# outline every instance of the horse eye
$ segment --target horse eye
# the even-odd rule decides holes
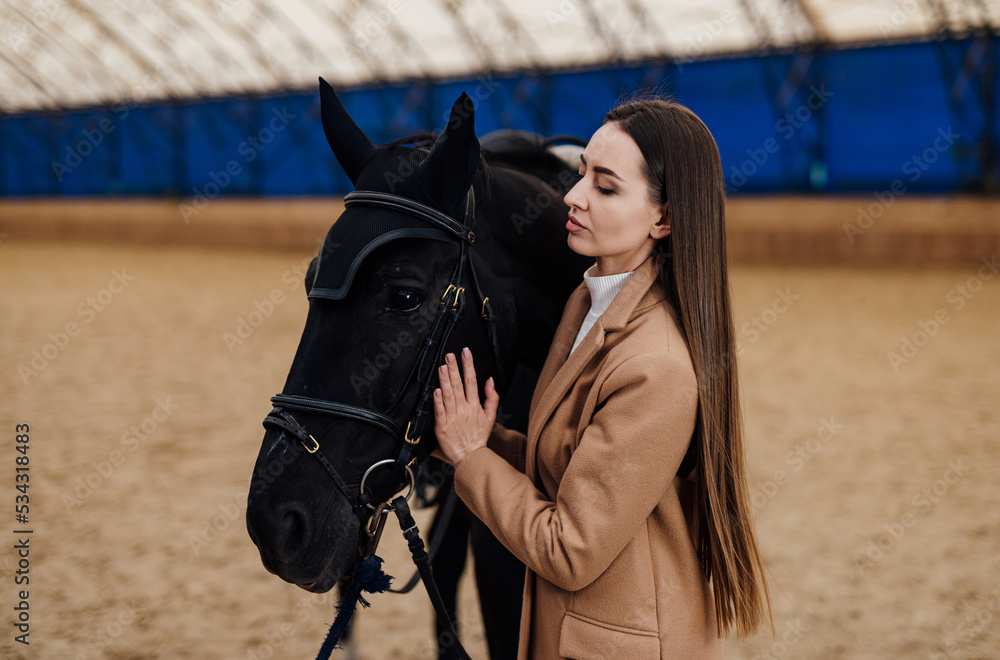
[[[415,310],[420,306],[422,299],[420,295],[410,290],[399,290],[394,293],[389,305],[389,310],[404,312],[410,312]]]

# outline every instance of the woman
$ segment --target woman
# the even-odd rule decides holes
[[[439,369],[440,387],[435,390],[435,430],[442,452],[455,467],[455,489],[476,516],[527,566],[518,658],[629,658],[722,658],[722,638],[732,629],[745,638],[770,618],[770,599],[757,546],[746,487],[733,328],[726,263],[723,174],[718,149],[708,129],[690,110],[673,102],[645,99],[613,108],[582,154],[579,182],[567,193],[569,248],[597,259],[568,301],[535,390],[526,435],[494,425],[499,399],[491,379],[485,384],[486,406],[480,404],[472,355],[464,348],[461,375],[453,353]]]

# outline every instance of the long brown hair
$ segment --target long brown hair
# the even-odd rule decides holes
[[[653,249],[660,266],[657,279],[677,313],[689,346],[699,389],[698,413],[692,443],[697,461],[694,506],[694,535],[702,566],[712,583],[720,637],[734,628],[741,638],[750,637],[765,620],[774,632],[769,591],[756,538],[745,473],[743,427],[739,396],[734,325],[728,284],[724,177],[718,148],[707,126],[689,109],[670,100],[650,98],[628,102],[609,111],[604,123],[614,122],[637,143],[645,161],[645,174],[654,204],[666,203],[672,231]]]

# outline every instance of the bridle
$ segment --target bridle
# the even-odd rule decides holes
[[[392,493],[399,491],[408,478],[410,487],[403,501],[408,501],[413,492],[415,481],[413,469],[420,450],[424,457],[430,450],[421,449],[421,441],[433,409],[433,392],[437,385],[436,368],[443,363],[445,348],[451,333],[465,309],[465,288],[462,284],[464,271],[467,264],[476,295],[481,304],[481,313],[496,369],[497,390],[502,391],[503,374],[493,312],[487,296],[483,295],[476,273],[470,247],[476,241],[472,226],[475,213],[475,195],[471,185],[466,196],[464,220],[460,222],[438,210],[402,196],[375,191],[357,190],[344,197],[345,207],[359,206],[386,209],[418,218],[430,224],[431,230],[459,243],[460,253],[446,288],[441,296],[438,310],[415,362],[393,402],[382,412],[346,403],[283,393],[270,398],[274,407],[263,420],[264,427],[275,427],[290,434],[322,465],[362,523],[374,511],[366,527],[367,538],[359,549],[363,560],[375,552],[387,514],[395,509],[389,498],[375,497],[364,489],[368,476],[378,468],[393,467],[401,474]],[[348,419],[369,425],[391,436],[398,445],[395,457],[376,461],[364,472],[357,490],[352,490],[321,450],[319,441],[291,415],[293,411]],[[396,407],[415,378],[419,386],[417,400],[407,419],[406,429],[402,430],[388,413]],[[408,229],[412,236],[427,237],[427,228]]]
[[[466,195],[464,221],[460,222],[433,208],[394,194],[362,190],[345,195],[345,207],[362,206],[400,212],[426,221],[430,227],[395,230],[397,236],[428,237],[428,231],[459,243],[460,253],[439,303],[439,307],[414,364],[392,403],[382,412],[346,403],[283,393],[270,398],[274,408],[263,420],[264,428],[273,427],[288,433],[318,460],[352,508],[365,530],[364,539],[359,539],[359,558],[356,571],[374,557],[388,513],[395,511],[417,568],[440,619],[446,620],[452,638],[446,643],[464,660],[470,658],[458,639],[457,630],[437,589],[424,545],[407,503],[415,489],[414,465],[421,453],[424,457],[429,452],[421,441],[432,411],[437,366],[443,363],[445,347],[465,308],[464,268],[468,266],[472,285],[481,304],[481,313],[496,368],[498,389],[502,391],[503,373],[493,311],[479,284],[470,247],[476,241],[472,226],[475,214],[475,194],[471,185]],[[376,461],[364,473],[355,492],[321,450],[319,441],[292,416],[292,411],[343,418],[367,424],[389,435],[398,445],[395,457]],[[374,497],[364,488],[370,474],[381,467],[394,467],[401,475],[388,497]],[[389,414],[399,403],[414,379],[420,387],[404,432]],[[354,605],[340,610],[318,657],[327,657],[345,629]],[[404,475],[410,481],[406,496],[391,497],[402,488]],[[359,599],[361,587],[355,584],[353,599]],[[369,246],[381,239],[375,236]]]

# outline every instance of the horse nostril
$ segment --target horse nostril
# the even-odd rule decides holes
[[[295,504],[290,503],[283,506],[279,509],[280,519],[278,523],[275,547],[278,556],[285,561],[290,561],[308,544],[309,528],[309,522],[307,514],[301,507]]]

